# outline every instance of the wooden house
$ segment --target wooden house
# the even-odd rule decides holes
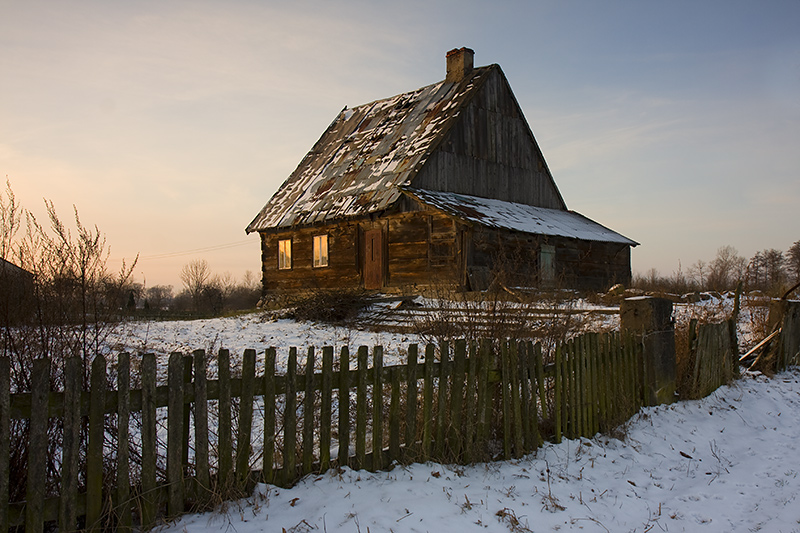
[[[568,210],[521,109],[499,64],[473,68],[473,50],[462,48],[448,52],[445,80],[393,97],[342,110],[281,187],[247,227],[246,233],[257,232],[261,238],[263,288],[265,293],[303,289],[356,288],[388,292],[443,283],[469,290],[484,290],[494,282],[537,287],[559,286],[582,289],[604,289],[615,283],[631,281],[630,250],[637,243],[573,211]]]

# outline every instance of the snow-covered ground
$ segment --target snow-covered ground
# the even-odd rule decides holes
[[[306,532],[385,532],[501,531],[672,532],[800,532],[800,458],[800,372],[793,370],[769,379],[759,374],[747,374],[734,385],[723,387],[706,399],[644,409],[626,426],[623,440],[603,436],[546,445],[536,453],[519,460],[460,467],[428,463],[395,467],[391,472],[373,473],[346,469],[308,477],[289,490],[260,484],[251,498],[228,505],[225,511],[183,517],[164,531]]]

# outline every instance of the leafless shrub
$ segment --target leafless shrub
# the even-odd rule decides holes
[[[299,320],[339,324],[355,318],[360,312],[371,304],[366,292],[360,289],[341,289],[337,290],[325,289],[311,292],[296,299],[290,303],[290,310],[287,314],[288,318]]]

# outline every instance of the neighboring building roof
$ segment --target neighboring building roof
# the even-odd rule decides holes
[[[6,269],[10,274],[18,276],[25,276],[32,277],[33,274],[12,263],[8,261],[3,258],[0,258],[0,269],[5,273]]]
[[[445,192],[406,188],[404,192],[427,205],[465,221],[490,227],[543,235],[565,237],[591,241],[619,243],[634,246],[638,243],[573,211],[543,208],[530,205]]]
[[[291,175],[246,229],[247,233],[262,230],[308,224],[338,218],[360,216],[387,209],[403,195],[398,188],[412,178],[425,162],[458,115],[459,111],[480,86],[492,69],[500,69],[497,64],[473,69],[462,81],[455,83],[440,82],[417,90],[349,109],[343,109]]]

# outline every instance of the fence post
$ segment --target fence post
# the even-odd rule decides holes
[[[9,460],[10,452],[10,357],[0,357],[0,531],[5,532],[9,530],[8,502],[9,500],[10,484],[9,474],[10,470]]]
[[[48,436],[47,432],[49,419],[48,400],[50,389],[49,383],[50,373],[50,360],[46,358],[34,359],[31,377],[31,411],[29,437],[26,501],[26,531],[43,531],[44,521],[44,508],[47,473],[46,469],[47,461]]]
[[[642,364],[644,368],[644,397],[647,405],[655,405],[674,402],[676,387],[676,358],[673,314],[673,305],[671,301],[663,298],[647,297],[636,297],[624,300],[620,307],[621,329],[634,335],[643,347]]]

